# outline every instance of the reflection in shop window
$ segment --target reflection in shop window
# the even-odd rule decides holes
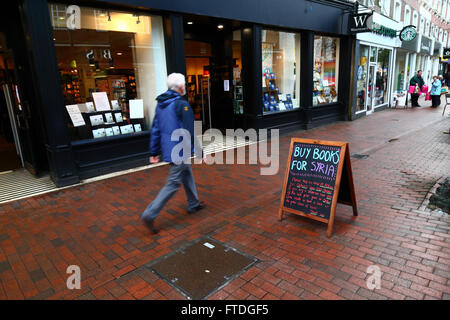
[[[374,105],[376,106],[387,103],[388,95],[388,77],[390,54],[391,50],[380,48],[378,48],[378,57],[376,70],[375,85]]]
[[[356,112],[365,111],[365,107],[367,94],[366,95],[367,85],[368,64],[369,52],[369,47],[361,44],[360,49],[360,56],[358,65],[357,76],[357,108]]]
[[[263,91],[263,114],[268,114],[274,112],[280,112],[287,111],[299,108],[300,84],[299,72],[300,68],[300,36],[299,34],[267,30],[262,30],[262,67],[263,77],[262,81]]]
[[[313,81],[313,105],[323,104],[337,102],[338,100],[338,77],[339,55],[339,39],[330,37],[319,36],[315,35],[314,38],[314,58]]]
[[[243,86],[241,74],[242,68],[242,57],[241,50],[242,52],[241,39],[241,30],[234,30],[233,33],[232,49],[233,55],[233,106],[234,114],[244,114],[244,99]]]
[[[148,130],[154,115],[156,104],[155,97],[166,90],[166,79],[167,75],[162,21],[161,17],[81,7],[78,28],[70,22],[75,11],[62,4],[49,4],[58,66],[61,76],[62,90],[66,105],[71,105],[69,115],[69,127],[74,140],[118,135]],[[72,116],[79,110],[85,121],[85,125],[74,125]],[[103,100],[93,98],[99,92],[104,92]]]

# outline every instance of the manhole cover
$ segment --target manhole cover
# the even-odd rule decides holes
[[[241,274],[257,262],[257,259],[244,254],[209,237],[204,237],[157,260],[148,267],[154,272],[171,285],[180,291],[189,298],[197,300],[206,298]]]
[[[361,159],[365,159],[369,157],[369,155],[361,154],[355,154],[351,155],[352,158]]]

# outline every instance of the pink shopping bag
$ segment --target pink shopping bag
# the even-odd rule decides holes
[[[414,93],[415,87],[416,86],[409,86],[409,93],[412,93],[410,94]]]

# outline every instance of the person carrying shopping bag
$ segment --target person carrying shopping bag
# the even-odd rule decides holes
[[[422,88],[424,84],[424,81],[422,77],[422,72],[420,69],[415,76],[410,80],[410,86],[414,87],[412,91],[412,93],[410,89],[411,97],[411,106],[414,107],[420,107],[418,103],[418,101]]]

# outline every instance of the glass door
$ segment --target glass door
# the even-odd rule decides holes
[[[374,93],[375,83],[375,79],[376,79],[375,75],[376,65],[371,63],[369,67],[368,77],[366,106],[366,113],[369,114],[373,112]]]
[[[212,128],[211,111],[210,106],[211,102],[210,89],[210,79],[209,75],[205,75],[207,76],[201,76],[200,78],[201,88],[200,86],[201,98],[201,115],[203,127],[204,131],[205,130]]]

